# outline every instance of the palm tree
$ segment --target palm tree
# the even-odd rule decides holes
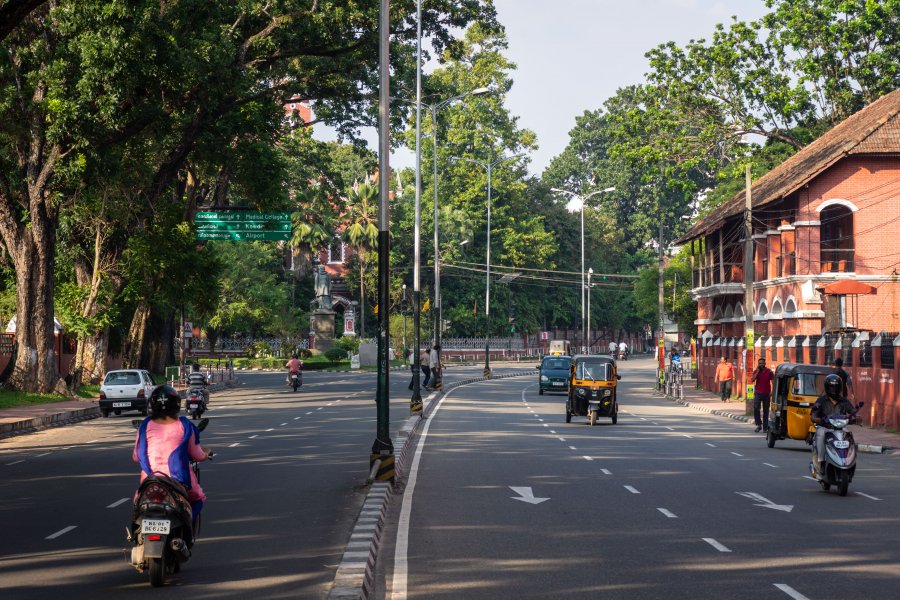
[[[363,183],[356,182],[350,191],[345,217],[346,225],[343,235],[344,239],[357,255],[360,272],[360,317],[360,338],[365,337],[365,311],[364,278],[367,265],[367,253],[377,247],[378,235],[377,219],[378,215],[378,190],[371,178],[367,177]],[[383,311],[388,307],[381,307]]]
[[[312,186],[304,190],[296,192],[295,198],[298,210],[292,214],[293,230],[290,245],[300,259],[300,266],[295,268],[295,276],[298,280],[309,272],[315,250],[330,242],[333,238],[336,227],[337,213],[330,199],[319,188]]]

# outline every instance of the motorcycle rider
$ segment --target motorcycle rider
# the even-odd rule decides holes
[[[625,341],[624,340],[619,343],[619,355],[622,360],[627,360],[628,347]]]
[[[204,504],[206,497],[190,465],[191,460],[199,462],[206,460],[214,454],[210,449],[200,446],[198,429],[188,418],[178,416],[180,409],[181,399],[177,391],[169,385],[161,385],[154,389],[149,400],[150,415],[144,420],[138,430],[133,451],[133,460],[141,466],[141,483],[147,477],[156,473],[162,473],[179,482],[187,489],[193,515],[195,522]]]
[[[616,352],[617,346],[616,342],[611,340],[609,343],[608,347],[609,353],[612,358],[616,358]]]
[[[192,370],[187,379],[189,391],[198,391],[205,406],[209,401],[208,384],[207,377],[201,372],[199,363],[194,363],[192,366]]]
[[[810,415],[813,422],[817,425],[815,435],[813,450],[814,454],[813,461],[818,474],[822,475],[824,471],[825,455],[825,437],[827,426],[827,418],[833,415],[853,415],[856,409],[846,398],[841,395],[843,384],[839,374],[833,373],[826,376],[824,383],[824,394],[819,397],[812,407]]]
[[[289,372],[287,381],[290,386],[292,376],[296,374],[299,376],[302,365],[302,361],[299,360],[297,354],[293,354],[291,358],[285,365]]]

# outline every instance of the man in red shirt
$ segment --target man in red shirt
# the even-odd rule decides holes
[[[769,407],[772,388],[772,382],[774,378],[774,374],[772,370],[766,367],[766,362],[764,358],[759,358],[758,366],[751,375],[750,381],[755,384],[754,393],[754,418],[756,426],[755,432],[764,431],[768,432]],[[761,422],[760,418],[760,409],[762,406],[763,418]]]

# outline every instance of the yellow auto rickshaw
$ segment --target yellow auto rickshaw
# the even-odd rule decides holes
[[[616,393],[617,381],[622,378],[617,374],[615,361],[610,356],[596,355],[576,355],[571,359],[568,394],[566,404],[566,423],[570,423],[572,416],[587,416],[592,426],[596,424],[598,417],[610,417],[613,424],[617,423],[618,406]]]
[[[770,403],[768,431],[766,441],[769,448],[774,447],[776,440],[789,439],[811,441],[812,422],[810,416],[811,408],[818,398],[824,391],[824,380],[827,375],[834,373],[832,368],[820,365],[792,364],[780,364],[776,369]]]

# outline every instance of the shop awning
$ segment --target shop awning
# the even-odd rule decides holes
[[[877,289],[873,286],[854,280],[847,279],[834,282],[818,289],[822,291],[825,295],[877,295]]]

